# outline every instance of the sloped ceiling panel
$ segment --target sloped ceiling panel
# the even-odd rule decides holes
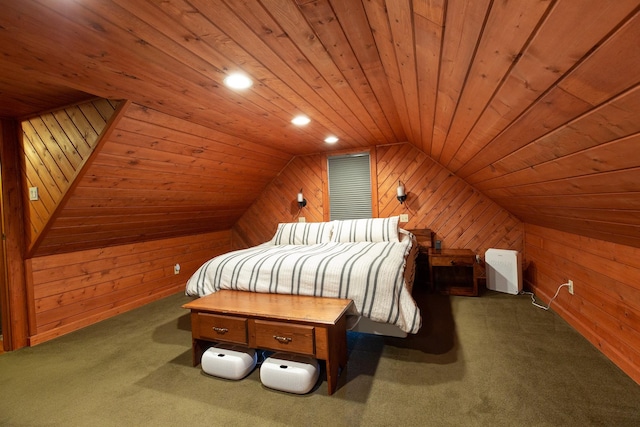
[[[105,141],[100,146],[74,187],[73,191],[53,220],[47,233],[32,254],[41,255],[97,248],[134,241],[150,240],[201,233],[205,231],[228,230],[257,197],[271,178],[287,164],[289,156],[279,151],[202,127],[135,104],[129,104]]]
[[[22,100],[29,107],[0,103],[0,116],[15,117],[22,111],[55,104],[51,88],[69,88],[68,97],[84,93],[111,99],[128,99],[138,107],[283,153],[284,157],[408,141],[526,222],[640,247],[638,171],[640,156],[627,151],[637,140],[640,112],[636,102],[640,63],[639,0],[600,1],[382,0],[274,0],[244,1],[218,0],[165,1],[91,0],[14,1],[0,0],[0,50],[3,99]],[[225,75],[240,69],[255,79],[253,87],[245,92],[233,92],[222,85]],[[232,210],[226,199],[209,194],[206,209]],[[107,205],[115,190],[92,192],[95,205]],[[301,112],[313,119],[304,129],[291,126],[290,119]],[[133,163],[146,161],[148,152],[137,148],[125,156]],[[120,142],[111,141],[103,148],[112,156],[122,156]],[[322,140],[331,133],[341,138],[337,145],[327,145]],[[16,75],[33,86],[5,84]],[[217,166],[217,172],[233,182],[234,172]],[[239,218],[239,211],[218,224],[221,228]],[[42,100],[34,99],[32,88],[43,87]],[[131,205],[146,208],[142,198],[130,198]],[[273,167],[271,176],[261,178],[262,189],[277,173]],[[249,201],[233,205],[240,210]]]

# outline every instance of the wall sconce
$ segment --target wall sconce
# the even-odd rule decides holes
[[[402,205],[407,198],[404,185],[399,181],[398,183],[397,192],[397,199]]]
[[[301,188],[300,191],[297,196],[297,200],[299,208],[300,209],[301,209],[306,206],[307,202],[304,198],[303,195],[303,191]]]

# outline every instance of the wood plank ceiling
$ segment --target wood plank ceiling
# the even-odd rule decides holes
[[[165,0],[161,1],[97,0],[0,1],[0,117],[20,118],[94,96],[132,101],[135,117],[151,111],[194,126],[173,123],[171,128],[202,134],[203,128],[240,142],[246,148],[227,153],[236,163],[259,164],[266,149],[283,153],[284,157],[408,141],[526,222],[640,247],[640,13],[638,0],[510,0]],[[212,197],[213,203],[200,203],[194,210],[222,208],[234,214],[218,224],[202,225],[202,232],[230,226],[255,199],[256,190],[227,199]],[[101,147],[113,156],[126,149],[125,141],[141,131],[133,118],[125,122],[129,133],[116,136]],[[255,81],[251,89],[241,92],[230,91],[221,82],[232,71],[243,71]],[[251,187],[262,189],[287,162],[280,158]],[[290,119],[301,112],[313,121],[302,129],[292,126]],[[150,150],[135,149],[126,155],[153,161]],[[330,134],[341,138],[335,146],[322,142]],[[228,169],[220,160],[215,172],[223,178]],[[64,200],[71,204],[83,195],[81,189]],[[100,186],[94,180],[91,196],[100,199]],[[202,148],[219,137],[202,138]],[[94,202],[109,206],[107,190],[103,199]],[[188,212],[181,212],[176,221],[183,221]],[[131,145],[145,145],[140,138]]]

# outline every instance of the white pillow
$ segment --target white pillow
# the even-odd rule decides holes
[[[323,222],[319,223],[280,223],[276,232],[270,242],[275,245],[306,245],[330,242],[331,232],[333,225],[329,222]]]
[[[331,241],[336,242],[399,242],[398,231],[399,216],[387,218],[358,219],[354,220],[333,221],[334,223]]]

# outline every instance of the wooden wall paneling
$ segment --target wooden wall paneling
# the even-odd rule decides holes
[[[115,105],[117,106],[111,117],[106,121],[97,113],[93,113],[93,123],[91,127],[95,133],[86,132],[84,126],[80,133],[87,136],[86,143],[94,148],[92,152],[86,157],[79,160],[79,164],[73,177],[66,185],[57,203],[55,211],[51,212],[42,230],[31,240],[27,253],[27,257],[33,256],[42,242],[45,238],[46,232],[52,225],[63,207],[92,161],[95,151],[99,151],[99,147],[107,140],[114,126],[122,115],[129,103],[125,101],[118,104],[114,104],[106,100],[98,100],[82,107],[87,113],[81,113],[89,115],[89,111],[95,111],[97,105],[103,104],[103,108],[107,110]],[[73,120],[73,122],[83,124],[86,122]],[[94,139],[94,135],[98,136]]]
[[[425,152],[435,160],[439,160],[456,110],[456,106],[462,92],[470,64],[475,53],[491,2],[487,0],[461,0],[447,2],[445,24],[442,43],[442,51],[440,69],[438,81],[437,107],[435,111],[432,146],[430,151]]]
[[[582,176],[599,176],[603,179],[613,179],[621,175],[604,174],[608,172],[622,172],[633,169],[637,164],[636,153],[640,143],[640,134],[639,134],[607,143],[551,161],[540,164],[533,168],[528,168],[509,174],[500,179],[501,185],[507,186],[511,189],[517,191],[517,187],[524,185],[531,186],[537,184],[552,184],[560,180],[565,180]],[[487,190],[496,185],[497,181],[486,181],[476,186],[481,190]],[[617,183],[613,181],[610,186],[614,187]]]
[[[561,291],[552,307],[608,357],[636,381],[640,383],[640,331],[637,320],[640,315],[640,295],[638,286],[640,274],[639,249],[593,239],[529,224],[525,224],[526,252],[534,267],[527,275],[527,283],[546,300],[551,298],[559,285],[569,279],[574,280],[574,296]]]
[[[307,201],[307,205],[301,210],[300,215],[305,217],[312,222],[320,222],[324,220],[323,204],[317,202],[322,200],[322,190],[317,183],[322,181],[322,156],[301,156],[295,160],[300,162],[300,168],[292,168],[294,172],[299,172],[290,177],[295,179],[300,183],[300,187],[304,189],[303,195]],[[297,193],[290,195],[296,200]],[[291,182],[291,185],[295,185],[297,182]]]
[[[518,150],[504,157],[470,176],[478,188],[483,189],[492,188],[505,181],[517,186],[517,176],[527,170],[537,173],[540,168],[551,162],[556,163],[564,158],[611,142],[640,132],[640,124],[638,111],[640,111],[640,85],[632,89],[599,107],[542,137],[535,140]],[[590,171],[595,173],[603,171],[605,167],[623,169],[628,166],[616,167],[615,161],[610,161],[605,158],[598,167]],[[567,176],[573,172],[572,168],[566,171]],[[557,178],[551,175],[545,182]],[[577,163],[576,167],[584,167]]]
[[[449,165],[452,170],[456,171],[502,131],[568,71],[583,59],[585,55],[607,37],[613,28],[630,13],[637,4],[635,0],[623,1],[589,6],[568,1],[555,2],[519,59],[466,139],[464,145],[454,160]],[[563,45],[563,49],[555,48]]]
[[[112,141],[103,149],[102,154],[128,159],[133,162],[132,167],[143,165],[150,172],[160,172],[175,168],[177,170],[204,177],[217,175],[223,177],[226,171],[237,177],[245,175],[249,178],[261,178],[270,177],[269,172],[263,168],[252,166],[249,159],[244,163],[236,158],[230,157],[234,162],[217,159],[214,155],[210,160],[194,153],[177,154],[156,149],[138,147],[133,143],[122,144]],[[222,165],[225,169],[209,169],[212,162]]]
[[[89,156],[93,149],[93,141],[97,140],[98,135],[92,127],[90,130],[85,127],[78,127],[79,123],[77,123],[79,115],[71,113],[74,108],[79,110],[79,106],[74,106],[61,110],[53,111],[50,116],[44,116],[54,125],[58,125],[61,131],[64,132],[66,138],[59,138],[74,147],[74,157],[76,156],[83,159]],[[101,115],[105,114],[110,110],[112,114],[115,109],[109,102],[104,103],[98,102],[95,107],[102,110]],[[75,121],[71,118],[70,114],[73,114]],[[105,118],[105,124],[107,122],[109,117]],[[84,115],[81,115],[84,119]]]
[[[456,198],[458,203],[454,205],[456,207],[451,208],[448,214],[445,212],[448,208],[445,209],[437,220],[433,222],[434,226],[438,227],[440,236],[443,236],[443,239],[450,242],[454,240],[458,237],[454,234],[458,227],[461,223],[478,203],[482,202],[484,197],[479,193],[472,189],[466,189]]]
[[[38,187],[41,198],[36,201],[28,201],[28,244],[31,251],[47,226],[49,221],[60,205],[83,166],[87,161],[91,151],[98,144],[98,134],[103,131],[109,118],[104,119],[97,109],[101,108],[104,114],[115,111],[107,100],[95,100],[90,102],[68,108],[70,114],[63,111],[48,113],[23,121],[21,125],[23,138],[22,146],[25,159],[23,173],[25,182]],[[77,119],[78,109],[84,118],[89,117],[92,123],[90,133],[84,123]],[[72,138],[82,137],[72,142]],[[76,120],[70,119],[71,114]]]
[[[406,132],[411,136],[410,140],[414,145],[421,146],[422,134],[420,115],[420,104],[419,100],[415,45],[413,27],[413,17],[410,6],[410,0],[398,0],[385,3],[393,44],[404,100],[408,114],[410,128]]]
[[[370,161],[370,176],[372,184],[371,185],[371,189],[372,217],[379,217],[379,188],[377,179],[378,175],[377,168],[378,161],[377,154],[377,150],[373,149],[369,151]]]
[[[76,144],[84,159],[93,152],[94,143],[99,137],[100,133],[96,131],[82,111],[78,106],[71,106],[59,111],[53,113],[57,120],[62,124],[69,139]],[[118,107],[113,105],[109,101],[108,105],[115,111]],[[68,122],[66,119],[68,116]]]
[[[550,219],[550,220],[571,222],[573,227],[578,228],[582,228],[586,230],[590,228],[594,228],[597,230],[606,229],[608,233],[617,234],[636,238],[636,239],[640,237],[640,225],[637,224],[637,220],[624,221],[626,223],[617,223],[610,220],[598,221],[590,217],[586,219],[577,216],[562,214],[562,209],[540,209],[540,211],[536,212],[536,216],[544,220],[546,218]],[[627,215],[632,216],[634,212],[631,212]],[[636,222],[636,223],[627,224],[626,222]]]
[[[27,310],[28,330],[27,338],[38,332],[37,331],[36,310],[35,303],[32,262],[31,258],[24,261],[24,270],[25,294],[27,303],[26,312]]]
[[[340,102],[335,92],[323,86],[314,85],[316,90],[311,89],[310,82],[316,82],[321,78],[315,69],[298,51],[269,13],[258,4],[245,3],[234,5],[235,12],[242,16],[243,24],[220,26],[234,41],[257,47],[255,57],[250,56],[238,45],[227,40],[222,44],[217,41],[210,28],[203,29],[203,34],[198,34],[199,38],[206,41],[212,38],[209,42],[213,48],[225,53],[229,58],[241,58],[244,67],[250,66],[259,80],[267,82],[271,88],[269,100],[282,106],[285,124],[289,121],[294,114],[302,111],[312,116],[313,122],[304,129],[297,129],[298,132],[306,131],[316,123],[322,124],[322,129],[312,135],[314,140],[321,141],[330,133],[334,133],[342,137],[342,143],[355,146],[367,144],[356,124],[344,119],[353,117],[346,105]],[[218,7],[215,12],[231,18],[225,22],[234,22],[233,14],[224,7]],[[293,145],[298,151],[300,141],[296,141]],[[256,34],[252,31],[259,28],[264,29]],[[210,26],[206,20],[204,27]],[[334,114],[333,109],[341,114]],[[189,14],[191,19],[195,14]]]
[[[163,271],[170,267],[173,276],[173,265],[166,260],[176,256],[176,247],[158,246],[159,242],[165,245],[170,239],[142,245],[112,247],[107,250],[95,250],[71,253],[63,255],[34,258],[37,268],[33,273],[32,280],[38,284],[34,292],[37,309],[41,312],[63,305],[70,304],[79,300],[108,295],[110,285],[115,289],[122,288],[142,282],[139,277],[142,272],[146,278],[168,275]],[[175,239],[170,244],[180,246],[182,250],[191,255],[203,252],[210,253],[213,246],[211,242],[202,241],[202,236],[190,236],[186,238]],[[94,282],[101,279],[105,281],[87,290],[87,282]],[[197,263],[183,256],[180,261],[195,265]],[[132,281],[126,284],[120,280],[126,277],[137,277]],[[229,246],[216,241],[215,244],[222,247]],[[58,302],[53,297],[57,298]]]
[[[589,110],[592,106],[579,99],[561,90],[552,90],[538,103],[522,115],[509,127],[493,140],[480,152],[455,172],[464,179],[468,179],[470,183],[475,184],[469,177],[474,173],[502,157],[507,155],[521,148],[530,142],[547,134],[551,130],[564,125],[581,114]]]
[[[73,40],[79,52],[92,52],[99,46],[108,44],[111,51],[112,67],[129,70],[126,73],[137,81],[136,88],[130,94],[132,98],[142,100],[147,105],[161,109],[174,108],[174,115],[180,117],[180,111],[187,111],[191,109],[190,105],[201,105],[197,98],[215,99],[219,102],[207,102],[207,109],[213,114],[225,118],[231,123],[238,123],[246,132],[246,136],[258,140],[267,133],[263,126],[264,122],[257,112],[245,109],[242,114],[230,114],[221,107],[223,102],[217,91],[211,90],[210,77],[205,77],[192,67],[179,67],[180,62],[171,55],[164,52],[162,48],[173,43],[159,33],[163,41],[151,44],[143,39],[155,40],[147,29],[158,33],[152,26],[125,11],[118,5],[97,2],[87,5],[69,5],[62,17],[66,31],[60,33],[60,38],[83,32],[84,26],[90,26],[95,31],[85,32],[86,38]],[[117,72],[113,77],[107,81],[104,76],[78,76],[78,83],[100,90],[94,81],[99,81],[117,88]],[[182,92],[185,97],[181,103],[157,103],[149,100],[147,93],[164,93],[164,99],[171,99],[176,91]],[[132,64],[140,64],[142,60],[146,65],[132,69]],[[85,60],[82,55],[74,59],[81,63]],[[52,8],[50,13],[61,13],[57,9]],[[118,25],[128,25],[124,30]],[[100,30],[96,30],[98,21]],[[99,57],[99,51],[93,54]],[[70,40],[62,40],[70,44]],[[74,20],[66,19],[73,16]],[[138,31],[144,34],[138,36]],[[104,35],[109,34],[108,39]]]
[[[61,194],[65,188],[68,181],[60,167],[56,162],[56,156],[49,151],[48,144],[51,140],[41,138],[34,126],[31,122],[23,123],[22,130],[24,145],[23,144],[24,155],[28,162],[32,164],[42,176],[46,176],[48,183],[47,188],[55,187]]]
[[[399,66],[399,62],[396,57],[396,51],[393,42],[392,31],[390,27],[388,12],[384,0],[376,0],[363,3],[369,24],[372,31],[377,49],[379,53],[385,74],[387,77],[393,99],[393,104],[396,109],[405,134],[410,142],[417,144],[411,124],[409,107],[405,99]]]
[[[443,169],[435,162],[423,155],[415,156],[416,170],[406,179],[405,186],[405,190],[408,196],[405,202],[408,211],[414,211],[421,207],[425,202],[424,198],[428,191],[431,183],[437,176],[443,172]]]
[[[208,21],[211,16],[223,17],[216,22],[224,34],[237,43],[256,47],[253,59],[240,48],[233,49],[232,44],[227,41],[221,47],[229,57],[245,56],[249,59],[265,66],[263,78],[267,79],[278,88],[277,93],[295,105],[303,105],[305,111],[319,111],[313,117],[321,122],[329,129],[336,126],[362,145],[366,140],[367,132],[335,91],[331,88],[324,85],[317,86],[311,91],[310,83],[322,79],[319,73],[299,51],[272,15],[262,9],[261,5],[248,3],[233,5],[243,18],[241,23],[234,13],[220,2],[214,4],[208,3],[197,3],[198,9]],[[203,34],[198,35],[216,49],[220,49],[218,39],[209,40],[215,35],[207,23]],[[256,34],[253,29],[264,29]],[[279,85],[280,79],[287,84]],[[251,69],[261,70],[260,66]],[[339,112],[337,116],[332,110]],[[326,114],[331,115],[325,119]]]
[[[376,200],[380,218],[409,212],[409,222],[401,226],[406,229],[419,228],[431,228],[446,247],[469,248],[480,254],[490,247],[522,250],[522,229],[518,220],[428,157],[409,143],[377,146],[372,160],[376,162],[378,196]],[[261,243],[271,238],[278,222],[291,222],[291,213],[281,209],[294,197],[299,188],[296,184],[303,176],[308,177],[307,185],[315,188],[318,199],[308,202],[314,206],[327,205],[329,200],[319,198],[326,197],[325,182],[326,176],[317,173],[326,162],[326,155],[297,156],[267,188],[242,218],[234,227],[234,233],[238,233],[238,240],[250,246]],[[395,196],[398,176],[402,177],[410,196],[404,205],[400,205]],[[307,221],[323,221],[322,217],[313,218],[307,215]]]
[[[32,265],[37,327],[37,333],[30,338],[30,343],[34,345],[152,301],[183,290],[187,279],[205,261],[214,256],[230,250],[230,231],[139,243],[65,254],[39,257],[31,260]],[[173,266],[176,262],[181,265],[180,275],[174,275]]]
[[[592,108],[608,101],[629,90],[638,84],[638,75],[632,71],[640,65],[640,54],[637,49],[628,49],[629,43],[640,37],[638,22],[640,15],[636,13],[632,18],[628,20],[603,43],[552,88],[499,135],[483,148],[481,152],[475,154],[460,168],[453,171],[463,178],[467,178],[472,174],[555,129],[589,112]],[[628,54],[620,55],[620,52],[628,50]],[[472,185],[476,181],[469,179]]]
[[[330,54],[332,49],[324,46],[319,37],[309,37],[309,34],[314,34],[312,27],[310,29],[307,19],[313,19],[313,16],[308,18],[304,15],[305,9],[297,6],[292,2],[281,2],[277,0],[264,0],[263,3],[278,22],[284,32],[296,46],[299,51],[314,67],[324,80],[332,89],[340,100],[349,108],[345,118],[353,125],[357,124],[361,134],[369,141],[375,141],[379,143],[389,142],[379,127],[387,125],[386,121],[383,116],[380,124],[376,124],[371,112],[364,108],[362,101],[358,99],[358,94],[347,82],[339,67],[339,60],[331,60]],[[338,25],[333,28],[342,32]],[[348,51],[341,54],[352,56]],[[388,136],[393,137],[388,128]],[[361,77],[361,73],[358,69],[358,77]],[[380,109],[377,114],[382,115]],[[365,94],[359,91],[361,96]]]
[[[449,165],[462,145],[471,129],[482,113],[497,89],[516,61],[529,40],[530,34],[537,26],[552,2],[548,1],[538,2],[493,2],[475,55],[451,125],[451,129],[447,136],[439,162],[445,166]]]
[[[408,198],[405,203],[409,209],[415,212],[413,216],[421,218],[420,225],[424,228],[429,228],[424,221],[425,217],[430,211],[438,208],[439,194],[435,193],[446,183],[452,184],[455,181],[449,180],[451,174],[445,169],[434,164],[430,169],[429,180],[425,184],[421,191],[418,190],[419,186],[411,187],[416,188],[414,197]]]
[[[484,190],[483,193],[495,199],[502,198],[512,199],[514,203],[528,203],[522,197],[535,195],[536,199],[531,199],[529,204],[537,203],[539,198],[545,197],[549,200],[558,200],[563,203],[566,195],[570,198],[586,194],[592,194],[594,203],[589,203],[589,207],[607,207],[597,201],[608,199],[609,203],[616,201],[608,193],[614,193],[620,198],[620,202],[626,202],[633,201],[633,194],[628,198],[623,193],[632,193],[640,191],[638,184],[640,177],[640,168],[636,167],[619,171],[606,172],[562,179],[548,182],[543,182],[512,187],[506,187]],[[615,203],[608,207],[619,205]],[[557,197],[560,193],[563,197]]]
[[[253,142],[247,139],[222,132],[220,125],[214,128],[201,125],[155,110],[146,107],[140,104],[133,103],[127,111],[127,119],[123,125],[123,129],[134,133],[146,135],[157,139],[189,143],[195,147],[207,146],[219,144],[221,151],[240,154],[247,151],[259,153],[263,159],[280,159],[282,166],[291,159],[291,154],[281,149],[275,148],[269,144]]]
[[[475,206],[469,217],[469,222],[480,224],[488,224],[501,208],[488,200],[483,200]],[[479,231],[474,227],[468,227],[466,222],[464,224],[459,226],[458,229],[453,231],[451,235],[451,247],[457,248],[459,247],[464,248],[468,247]]]
[[[340,0],[330,0],[331,6],[340,22],[347,23],[341,26],[367,79],[370,83],[373,92],[395,136],[394,141],[405,141],[407,138],[393,101],[393,97],[375,42],[374,36],[367,20],[366,12],[361,2],[347,2]]]
[[[419,102],[419,111],[421,122],[421,143],[418,147],[427,153],[431,153],[437,96],[438,81],[445,9],[445,1],[439,0],[429,3],[430,8],[422,8],[423,2],[413,2],[414,14],[414,34],[417,78]]]
[[[640,52],[638,52],[636,41],[640,38],[640,14],[637,9],[615,32],[610,38],[602,43],[593,53],[590,57],[558,84],[559,88],[568,92],[594,106],[599,105],[631,87],[638,84],[639,78],[634,69],[640,66]]]
[[[455,210],[462,201],[466,199],[466,195],[467,185],[462,181],[453,177],[446,180],[433,194],[435,204],[429,211],[424,213],[423,220],[429,224],[435,235],[438,239],[443,240],[443,238],[440,234],[440,229],[435,227],[431,227],[431,224],[437,223],[439,218],[443,221],[447,220],[448,213],[450,214],[452,210]],[[443,241],[443,247],[447,247],[448,242]]]
[[[221,144],[216,141],[193,137],[185,134],[179,134],[177,130],[172,132],[171,137],[166,136],[161,139],[141,132],[130,132],[126,129],[127,123],[123,123],[111,140],[114,144],[111,154],[117,154],[116,150],[120,148],[119,156],[135,156],[141,159],[152,159],[166,162],[168,157],[175,160],[175,164],[182,164],[191,159],[194,166],[208,162],[216,162],[230,168],[228,172],[234,172],[239,169],[243,169],[243,173],[250,179],[255,177],[262,178],[265,173],[271,173],[272,168],[281,167],[283,160],[264,154],[260,156],[247,156],[247,150]],[[165,133],[169,133],[166,129],[162,129]],[[123,153],[123,148],[128,151]],[[213,169],[210,173],[217,172]]]
[[[41,116],[34,120],[40,135],[47,134],[56,142],[50,145],[56,147],[57,155],[56,153],[57,163],[65,174],[68,179],[74,176],[78,165],[82,163],[82,158],[76,148],[75,144],[67,135],[65,130],[52,113]]]
[[[121,244],[134,239],[158,239],[184,234],[194,234],[215,228],[231,227],[236,218],[260,193],[271,175],[285,164],[289,157],[279,151],[172,117],[130,103],[117,125],[112,128],[108,141],[92,161],[90,167],[75,185],[74,190],[57,217],[46,240],[40,244],[41,251],[55,253],[72,248],[76,250],[108,244]],[[82,220],[81,215],[101,218],[100,225]],[[188,211],[194,219],[185,220]],[[165,219],[157,217],[164,212]],[[122,215],[129,217],[122,222]]]
[[[285,222],[296,222],[299,216],[305,218],[306,222],[321,222],[325,220],[324,213],[322,169],[326,159],[326,155],[296,156],[266,188],[236,224],[233,229],[234,243],[241,242],[247,247],[262,243],[271,239],[276,231],[278,223]],[[297,194],[302,186],[304,196],[307,201],[307,206],[299,210],[296,200]]]
[[[27,345],[28,329],[28,312],[27,285],[25,278],[24,252],[26,244],[25,239],[24,202],[25,198],[23,184],[21,178],[21,151],[18,139],[19,133],[19,126],[15,121],[0,119],[0,175],[1,190],[0,201],[1,226],[4,239],[0,253],[4,257],[2,263],[3,267],[2,278],[0,282],[3,335],[3,346],[5,350],[14,350]]]
[[[470,247],[479,248],[476,252],[484,253],[488,248],[497,247],[504,249],[512,249],[521,250],[516,247],[505,247],[498,244],[506,233],[510,231],[509,225],[515,226],[515,221],[510,221],[510,216],[508,212],[502,209],[491,218],[491,220],[484,224],[476,224],[477,231],[475,235],[469,242]]]
[[[381,142],[396,142],[396,137],[386,117],[362,68],[352,66],[358,63],[357,59],[342,26],[328,0],[317,0],[309,3],[302,3],[298,5],[300,12],[307,21],[309,26],[322,42],[322,46],[326,52],[318,56],[317,63],[324,63],[328,62],[324,55],[328,54],[338,69],[330,74],[336,78],[340,79],[342,75],[360,101],[361,105],[367,106],[372,115],[372,120],[376,123],[376,128],[370,130],[377,140]],[[356,116],[361,117],[362,112],[355,111]],[[347,100],[347,105],[358,105]],[[291,35],[286,27],[284,31]],[[313,51],[320,51],[316,46]],[[342,94],[342,89],[337,92]],[[373,117],[379,118],[377,121]]]
[[[537,215],[562,218],[562,217],[585,221],[590,220],[595,224],[599,223],[622,224],[626,226],[635,226],[640,225],[640,211],[637,209],[615,210],[603,209],[577,208],[569,210],[565,208],[552,206],[544,206],[532,207],[528,205],[526,206],[516,206],[515,210],[517,214],[524,214],[528,216]],[[612,227],[607,227],[607,230],[611,231]],[[526,212],[531,209],[531,212]]]
[[[409,195],[412,190],[407,184],[413,175],[420,169],[421,163],[416,161],[416,153],[410,144],[403,144],[399,151],[387,150],[379,146],[376,152],[378,159],[376,165],[377,169],[378,216],[383,217],[387,217],[395,215],[401,207],[397,199],[397,190],[398,182],[401,181],[405,186],[405,190]],[[396,155],[396,160],[390,157]]]

